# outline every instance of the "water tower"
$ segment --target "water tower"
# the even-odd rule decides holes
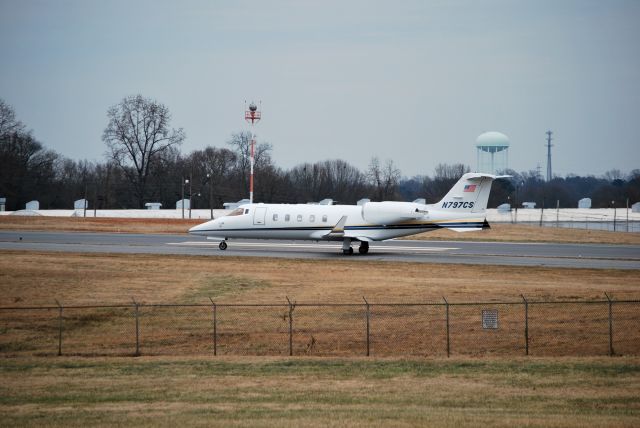
[[[481,134],[476,140],[477,156],[477,172],[496,174],[508,169],[508,151],[510,143],[507,136],[499,132],[492,131]]]

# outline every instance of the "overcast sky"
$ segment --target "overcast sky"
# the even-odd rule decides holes
[[[14,107],[18,116],[46,146],[74,159],[104,160],[105,146],[100,137],[107,123],[106,110],[126,96],[139,93],[168,105],[173,115],[172,126],[186,129],[183,153],[209,145],[224,147],[231,133],[245,129],[244,100],[262,100],[263,121],[256,128],[258,139],[272,143],[275,163],[285,169],[300,163],[341,158],[364,170],[372,156],[393,160],[405,176],[432,174],[436,164],[461,162],[476,168],[475,138],[485,130],[501,131],[511,138],[510,167],[517,170],[546,169],[545,131],[554,131],[553,173],[600,174],[615,167],[626,172],[640,167],[640,1],[346,1],[127,1],[0,0],[0,97]]]

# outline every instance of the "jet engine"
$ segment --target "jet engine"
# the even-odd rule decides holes
[[[407,202],[388,202],[368,202],[363,205],[362,212],[362,216],[366,222],[374,224],[392,224],[404,221],[422,218],[426,213],[425,206],[419,204]]]

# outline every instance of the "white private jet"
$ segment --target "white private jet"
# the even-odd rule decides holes
[[[492,182],[496,179],[510,177],[479,173],[466,173],[458,181],[440,202],[433,204],[425,204],[423,199],[412,202],[366,202],[361,205],[257,204],[244,204],[225,216],[217,218],[191,228],[189,233],[220,241],[219,248],[225,251],[228,238],[342,241],[343,254],[353,254],[352,241],[360,241],[359,254],[368,254],[369,242],[385,240],[444,228],[460,232],[479,230],[489,227],[485,214]]]

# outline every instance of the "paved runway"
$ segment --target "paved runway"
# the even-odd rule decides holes
[[[399,240],[371,243],[369,254],[364,256],[356,253],[352,256],[342,256],[340,243],[299,241],[229,240],[227,251],[219,251],[217,242],[187,235],[55,232],[19,232],[1,231],[0,236],[0,250],[29,250],[75,252],[168,254],[187,255],[271,257],[331,260],[396,261],[430,263],[483,264],[521,266],[540,266],[586,268],[640,269],[640,246],[618,245],[599,245],[475,242],[451,241],[413,241]]]

